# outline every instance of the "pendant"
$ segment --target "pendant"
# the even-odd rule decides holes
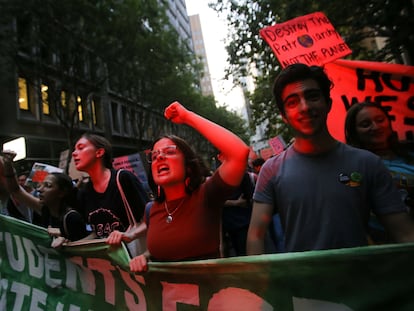
[[[169,214],[166,218],[166,222],[169,223],[171,223],[173,219],[174,218],[170,215]]]

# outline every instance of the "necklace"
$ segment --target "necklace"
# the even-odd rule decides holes
[[[185,200],[185,196],[172,212],[170,212],[167,205],[167,201],[164,202],[164,206],[167,213],[166,221],[167,223],[171,223],[173,220],[173,215],[181,206]]]

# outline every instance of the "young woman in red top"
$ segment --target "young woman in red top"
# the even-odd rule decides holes
[[[215,258],[219,257],[221,207],[226,199],[241,182],[247,163],[249,148],[240,138],[226,129],[186,109],[179,102],[174,102],[165,109],[164,117],[178,124],[185,124],[195,129],[207,139],[225,158],[218,170],[210,177],[206,178],[206,173],[200,159],[185,140],[173,135],[164,136],[154,142],[152,149],[147,158],[151,164],[150,183],[156,196],[149,213],[147,237],[147,244],[148,250],[143,254],[132,259],[130,263],[131,272],[139,272],[148,270],[148,260],[165,261],[177,261]]]

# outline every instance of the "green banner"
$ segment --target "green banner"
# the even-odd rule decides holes
[[[267,255],[186,262],[162,263],[150,263],[149,272],[141,274],[130,273],[128,269],[129,256],[124,246],[115,248],[98,241],[82,245],[70,246],[57,250],[50,248],[51,239],[45,229],[5,216],[0,216],[0,310],[54,310],[58,311],[107,310],[250,310],[414,310],[414,244],[375,246],[348,249]]]

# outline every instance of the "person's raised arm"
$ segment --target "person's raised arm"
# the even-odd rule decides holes
[[[0,163],[2,174],[3,182],[11,196],[16,199],[23,204],[39,212],[41,212],[42,207],[39,199],[34,196],[23,189],[18,183],[17,177],[13,165],[13,159],[16,155],[16,153],[9,151],[3,151],[2,156],[0,159]]]
[[[209,141],[212,145],[218,149],[223,156],[223,161],[218,170],[223,181],[230,185],[235,186],[239,185],[247,166],[247,160],[249,152],[249,148],[237,135],[217,124],[193,112],[188,110],[178,102],[174,102],[165,109],[164,116],[173,122],[179,124],[185,124],[195,129]]]

